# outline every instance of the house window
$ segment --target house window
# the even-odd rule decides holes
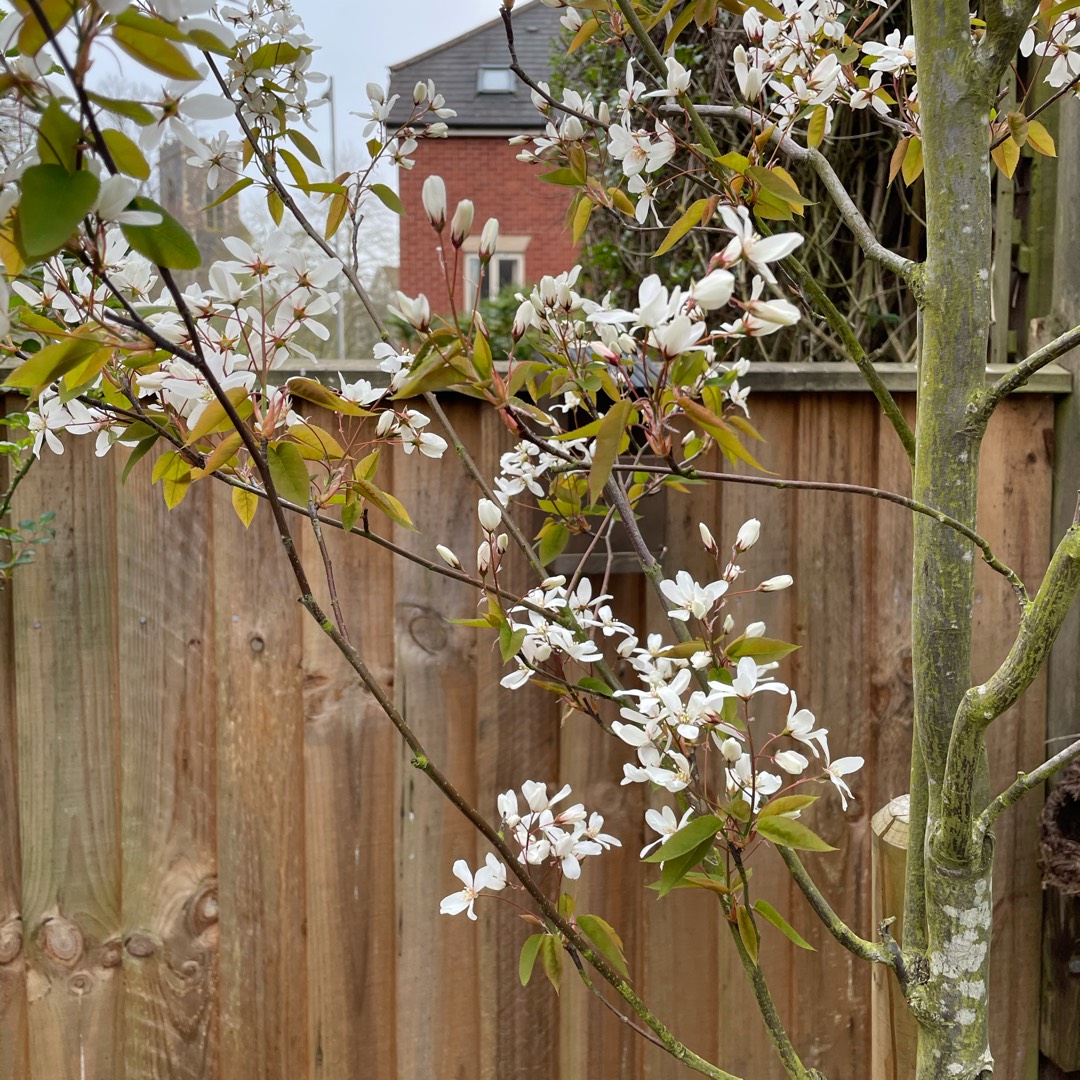
[[[480,300],[494,300],[500,293],[509,288],[520,286],[524,283],[524,255],[515,253],[495,253],[489,262],[480,285],[481,292]],[[465,305],[471,309],[476,299],[477,286],[481,281],[481,261],[479,255],[469,254],[465,261]]]
[[[477,81],[477,92],[484,93],[502,94],[515,92],[515,75],[508,67],[480,66],[478,70]]]
[[[219,231],[225,228],[225,209],[223,204],[218,204],[207,208],[207,228],[211,230]]]

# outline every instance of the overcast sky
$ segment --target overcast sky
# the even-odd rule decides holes
[[[385,85],[389,66],[455,37],[500,15],[501,0],[378,0],[293,0],[294,9],[302,16],[308,33],[320,48],[313,60],[312,67],[334,78],[336,94],[339,154],[344,146],[361,147],[364,122],[349,112],[367,107],[366,85],[370,80]],[[328,128],[328,118],[320,111],[315,121],[321,130]],[[319,145],[329,147],[328,132],[324,132]]]

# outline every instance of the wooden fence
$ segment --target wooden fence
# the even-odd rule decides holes
[[[541,977],[522,990],[515,961],[528,929],[504,903],[481,901],[478,924],[438,915],[439,898],[453,890],[452,860],[482,855],[475,834],[414,768],[384,718],[303,611],[265,509],[245,535],[222,489],[201,483],[169,514],[143,460],[122,486],[119,453],[102,462],[74,439],[63,457],[47,455],[18,491],[16,518],[56,511],[57,538],[0,598],[0,1077],[21,1080],[247,1079],[506,1080],[654,1080],[685,1075],[675,1063],[618,1022],[570,973],[558,999]],[[586,806],[600,808],[625,848],[587,863],[578,893],[578,911],[597,911],[623,934],[634,985],[690,1046],[748,1080],[780,1077],[724,924],[707,896],[676,893],[658,902],[638,855],[648,791],[618,785],[626,750],[577,715],[565,720],[541,692],[496,693],[500,667],[488,640],[445,619],[473,614],[474,595],[358,538],[329,537],[347,618],[371,667],[401,702],[435,762],[492,816],[496,793],[530,778],[570,782]],[[829,729],[835,751],[867,758],[847,814],[829,797],[812,810],[812,823],[839,851],[806,860],[827,896],[860,933],[870,936],[870,815],[906,787],[911,718],[909,627],[910,521],[904,509],[860,497],[722,486],[668,497],[665,563],[707,574],[695,523],[705,520],[723,544],[750,515],[763,520],[763,541],[744,559],[752,574],[793,573],[794,590],[745,601],[736,618],[766,618],[771,633],[802,643],[783,674]],[[769,851],[754,856],[754,884],[819,950],[805,954],[766,927],[761,960],[797,1048],[835,1080],[861,1080],[870,1074],[869,971],[825,935]],[[767,439],[763,462],[781,475],[908,489],[906,462],[870,396],[828,371],[763,379],[754,394],[754,417]],[[1037,864],[1037,799],[1003,818],[996,851],[992,1040],[1003,1080],[1034,1077],[1038,1052],[1041,900]],[[1028,582],[1038,581],[1049,552],[1054,399],[1062,378],[1049,375],[998,411],[985,444],[979,529]],[[475,494],[452,454],[441,463],[398,456],[392,484],[421,529],[394,539],[429,556],[439,540],[466,554],[476,547]],[[1047,721],[1042,680],[992,729],[991,760],[995,786],[1041,760]],[[1009,585],[980,566],[976,598],[976,677],[985,676],[1003,656],[1018,622]],[[452,418],[490,473],[508,439],[497,418],[451,401]],[[637,574],[612,578],[617,611],[660,627],[663,614]],[[913,374],[896,368],[889,376],[910,386]]]

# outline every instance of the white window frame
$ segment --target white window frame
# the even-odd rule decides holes
[[[500,292],[497,286],[499,277],[497,268],[500,263],[508,262],[513,264],[515,269],[510,286],[523,287],[525,279],[525,258],[522,252],[503,252],[497,251],[492,257],[483,275],[483,293],[480,300],[494,300]],[[480,257],[478,253],[466,253],[464,263],[465,307],[471,310],[476,301],[477,285],[480,278]]]

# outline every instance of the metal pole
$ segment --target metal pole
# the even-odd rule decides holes
[[[336,141],[336,100],[334,92],[334,80],[331,74],[327,95],[330,105],[330,162],[331,180],[336,180],[338,175]],[[345,334],[345,296],[343,290],[343,295],[337,306],[337,350],[339,359],[344,359],[346,355]],[[334,250],[341,258],[339,238],[340,231],[334,234],[333,242]]]

